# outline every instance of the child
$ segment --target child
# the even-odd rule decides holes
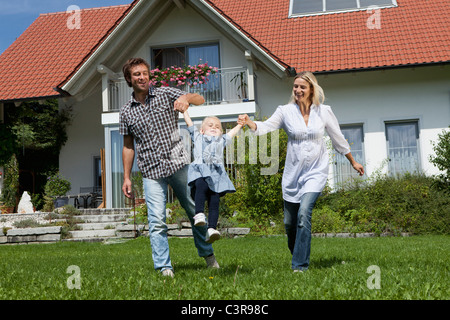
[[[189,165],[188,176],[188,184],[191,188],[191,193],[192,197],[195,201],[195,207],[194,226],[202,226],[206,224],[206,217],[204,213],[205,201],[208,201],[208,230],[206,240],[208,243],[212,243],[220,238],[220,232],[216,231],[219,213],[219,205],[220,197],[228,193],[236,191],[226,172],[223,162],[223,158],[224,148],[238,132],[242,127],[241,123],[237,125],[224,136],[221,123],[217,117],[206,117],[203,121],[200,131],[194,125],[187,111],[184,111],[184,118],[187,125],[194,145],[194,161]]]

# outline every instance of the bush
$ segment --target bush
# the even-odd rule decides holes
[[[72,216],[78,215],[82,215],[82,212],[78,209],[76,208],[72,205],[64,205],[59,212],[59,214],[63,215]]]
[[[15,221],[13,224],[14,227],[19,228],[34,228],[43,226],[34,219],[30,218],[28,219],[21,220],[19,221]]]
[[[397,234],[404,232],[416,234],[448,234],[450,230],[450,214],[449,177],[446,177],[446,187],[442,188],[442,180],[420,174],[407,174],[401,177],[390,177],[382,174],[380,168],[367,180],[356,180],[334,193],[326,187],[318,201],[312,215],[312,232],[318,233],[345,232],[373,232],[379,234],[385,232]],[[256,164],[251,164],[249,151],[250,137],[245,129],[244,133],[245,137],[245,164],[235,164],[232,171],[228,172],[236,188],[236,193],[228,194],[221,199],[221,215],[242,226],[250,226],[253,230],[274,231],[270,227],[272,221],[282,225],[283,215],[283,203],[281,185],[287,146],[287,136],[284,130],[279,130],[278,142],[279,158],[278,171],[272,175],[262,175],[260,170],[268,166],[262,165],[259,156]],[[448,176],[450,164],[450,132],[440,134],[440,140],[436,147],[436,164],[439,163],[441,171],[445,169]],[[271,135],[267,135],[268,156],[272,154]],[[234,143],[234,154],[238,153],[238,143]],[[282,227],[276,231],[282,233]]]
[[[236,193],[228,194],[222,199],[224,206],[229,211],[221,213],[226,214],[238,212],[242,220],[246,220],[256,224],[261,228],[270,226],[270,222],[278,221],[282,220],[283,214],[283,203],[281,183],[286,154],[287,142],[287,134],[282,130],[278,130],[278,135],[267,134],[267,142],[258,139],[257,152],[256,165],[250,160],[253,155],[250,151],[250,135],[247,128],[243,130],[245,137],[245,164],[234,164],[233,171],[228,173],[236,188]],[[266,153],[268,157],[276,157],[278,168],[274,174],[263,175],[265,169],[266,171],[274,163],[262,164],[268,159],[262,159],[264,153],[260,152],[261,144],[266,145],[267,149]],[[234,153],[241,157],[239,146],[235,143]],[[272,136],[279,141],[271,141]]]
[[[346,229],[347,223],[344,218],[340,216],[338,212],[334,211],[329,207],[326,206],[319,209],[314,210],[311,221],[312,231],[314,233],[325,233],[342,232]]]
[[[444,173],[438,176],[438,187],[443,189],[449,191],[450,187],[450,130],[445,130],[440,134],[438,136],[439,138],[437,143],[432,141],[433,149],[436,154],[429,157],[431,163],[432,163],[440,170]]]
[[[416,234],[448,234],[450,230],[450,199],[447,192],[435,186],[435,179],[421,175],[414,175],[408,174],[402,177],[380,177],[366,185],[356,184],[352,187],[332,193],[326,194],[320,197],[313,212],[313,218],[318,212],[319,216],[327,213],[330,217],[320,219],[327,221],[337,221],[336,214],[345,222],[343,232],[391,232],[395,234],[401,232],[408,232]],[[334,232],[335,228],[329,227],[325,232]],[[333,226],[338,222],[334,222]],[[313,223],[313,231],[315,227]]]
[[[63,177],[58,173],[47,178],[47,182],[44,189],[47,196],[54,197],[61,196],[65,196],[67,192],[71,189],[71,185],[70,182]]]
[[[13,154],[10,159],[5,165],[5,171],[3,185],[0,196],[0,202],[2,202],[4,206],[9,207],[15,207],[18,201],[19,181],[19,167],[16,156]]]

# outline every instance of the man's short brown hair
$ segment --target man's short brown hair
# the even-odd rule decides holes
[[[123,74],[127,83],[129,87],[132,87],[131,78],[131,69],[136,66],[139,65],[145,65],[148,69],[150,72],[150,66],[148,62],[141,58],[132,58],[128,60],[123,67]]]

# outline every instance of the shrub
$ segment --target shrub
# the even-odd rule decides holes
[[[439,138],[437,143],[432,141],[433,149],[436,154],[429,157],[430,162],[434,164],[439,170],[443,171],[442,175],[438,175],[438,186],[443,189],[449,191],[450,187],[450,130],[445,130],[440,134],[438,136]]]
[[[13,154],[9,160],[5,165],[5,173],[4,177],[3,186],[1,190],[0,198],[0,202],[2,202],[4,206],[9,207],[15,207],[17,203],[18,198],[19,182],[19,167],[16,156]]]
[[[335,193],[326,187],[315,207],[312,218],[312,232],[373,232],[379,234],[383,232],[399,233],[406,232],[417,234],[448,234],[450,230],[450,200],[447,176],[446,188],[442,188],[442,183],[436,184],[437,179],[420,174],[409,174],[399,177],[384,176],[380,167],[368,180],[358,179],[344,186]],[[287,136],[284,130],[280,130],[278,139],[279,161],[278,171],[272,175],[261,175],[261,169],[268,166],[262,165],[259,156],[256,164],[251,164],[249,151],[250,137],[245,128],[244,132],[245,138],[245,164],[235,164],[229,174],[236,188],[236,193],[228,194],[221,199],[221,216],[226,216],[236,224],[251,226],[253,230],[269,230],[271,221],[282,224],[283,214],[283,203],[281,185],[282,176],[286,154]],[[450,148],[449,131],[440,135],[439,149],[436,153],[440,164],[448,170],[450,162],[449,152]],[[268,156],[272,153],[271,135],[267,135]],[[235,142],[234,154],[238,153],[238,146]]]
[[[314,211],[311,219],[312,233],[324,233],[341,232],[345,230],[347,224],[345,220],[338,212],[332,210],[330,207],[325,206]]]
[[[42,226],[42,225],[35,220],[30,218],[31,219],[25,219],[20,221],[16,221],[12,224],[17,228],[34,228]]]
[[[83,213],[78,209],[76,208],[72,205],[64,205],[59,212],[62,215],[74,216],[75,215],[80,215]]]
[[[47,196],[54,197],[61,196],[65,196],[67,192],[71,189],[71,185],[70,182],[58,173],[57,173],[47,178],[47,182],[44,189]]]
[[[271,141],[272,135],[267,135],[267,142],[258,138],[257,150],[259,151],[262,143],[267,146],[266,154],[270,157],[276,157],[278,168],[275,173],[266,175],[262,174],[272,163],[267,165],[263,164],[264,160],[261,157],[263,153],[257,152],[256,164],[250,164],[250,159],[253,155],[250,152],[250,140],[251,135],[246,132],[250,129],[247,128],[243,130],[245,138],[245,164],[235,164],[233,168],[233,172],[228,172],[236,188],[236,193],[226,195],[223,199],[224,207],[228,209],[228,213],[237,211],[242,219],[251,220],[259,225],[270,225],[270,221],[278,221],[282,219],[283,215],[283,204],[281,183],[286,154],[287,142],[287,136],[284,130],[278,130],[278,135],[273,135],[279,141]],[[240,156],[239,152],[243,152],[236,143],[234,152]]]
[[[316,213],[323,214],[333,212],[332,216],[337,214],[347,222],[347,231],[354,232],[391,232],[395,233],[406,232],[417,234],[448,234],[450,230],[450,199],[445,191],[434,186],[435,179],[421,175],[414,175],[408,174],[401,177],[380,177],[366,185],[356,184],[354,188],[348,187],[348,189],[327,194],[320,197],[313,212],[313,218]]]

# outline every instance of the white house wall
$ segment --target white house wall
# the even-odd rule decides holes
[[[431,141],[437,141],[439,133],[450,126],[450,67],[446,65],[372,71],[363,72],[317,75],[319,83],[324,89],[326,97],[326,104],[330,104],[341,125],[350,124],[363,124],[366,165],[368,176],[381,167],[387,156],[387,151],[385,131],[385,121],[419,120],[419,145],[421,166],[423,171],[430,175],[438,173],[438,169],[429,162],[429,155],[433,153]],[[268,117],[273,113],[278,105],[288,102],[293,80],[289,79],[286,83],[266,76],[258,77],[258,104],[261,109],[261,118]]]
[[[221,61],[221,68],[241,66],[245,66],[246,62],[244,54],[245,50],[237,48],[235,44],[230,39],[213,27],[201,16],[189,6],[184,9],[174,8],[171,12],[160,24],[156,29],[149,37],[147,41],[137,50],[135,55],[150,60],[152,47],[167,46],[182,44],[191,44],[213,42],[219,42]]]
[[[65,105],[71,105],[73,109],[73,123],[67,128],[68,140],[61,150],[59,161],[60,171],[62,175],[69,179],[72,188],[70,193],[75,194],[79,193],[81,187],[93,187],[94,181],[94,156],[100,156],[100,149],[105,146],[104,129],[101,123],[101,86],[99,83],[92,95],[81,101],[76,101],[71,99],[67,101],[61,100],[60,102],[61,108]]]

